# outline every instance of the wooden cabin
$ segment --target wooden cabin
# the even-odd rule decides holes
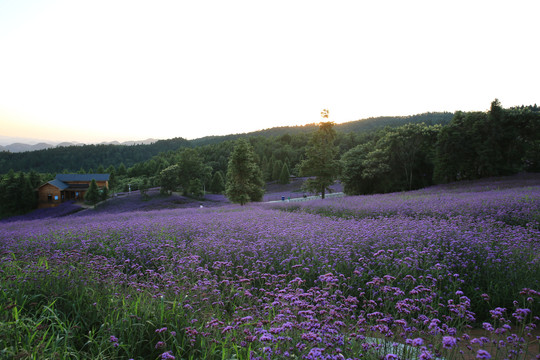
[[[109,174],[57,174],[55,179],[44,184],[38,188],[38,208],[54,207],[66,201],[74,200],[77,201],[84,201],[84,196],[89,187],[92,180],[95,180],[99,188],[109,188]]]

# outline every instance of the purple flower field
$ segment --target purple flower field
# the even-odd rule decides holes
[[[540,352],[540,227],[540,182],[516,179],[502,186],[471,183],[461,187],[437,187],[413,192],[319,200],[294,203],[228,205],[137,211],[98,211],[85,211],[64,217],[0,223],[0,308],[0,358],[119,359],[537,359]]]

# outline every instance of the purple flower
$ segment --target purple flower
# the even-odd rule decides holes
[[[393,354],[387,354],[384,358],[384,360],[397,360],[400,358],[397,355]]]
[[[490,323],[484,322],[482,325],[485,330],[488,331],[493,332],[494,330],[493,326]]]
[[[419,357],[419,360],[429,360],[433,359],[433,356],[431,352],[427,350],[422,350],[422,351]]]
[[[164,352],[161,356],[161,359],[164,360],[172,360],[176,359],[174,355],[173,355],[171,351],[166,351],[168,352]]]
[[[449,336],[443,336],[442,340],[443,346],[443,347],[448,349],[453,347],[456,345],[457,341],[455,337]]]
[[[488,351],[484,350],[478,350],[476,356],[477,359],[491,359],[491,356]]]
[[[307,359],[315,359],[319,358],[322,354],[324,350],[324,349],[315,347],[311,349],[306,358]]]
[[[161,333],[167,331],[167,327],[162,327],[164,328],[156,329],[155,332],[157,333]]]

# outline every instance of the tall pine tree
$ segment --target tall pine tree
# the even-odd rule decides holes
[[[229,159],[227,172],[226,195],[231,201],[243,205],[251,201],[262,201],[264,191],[263,187],[264,183],[261,170],[255,159],[255,154],[251,145],[245,139],[239,139]]]
[[[336,157],[338,153],[338,148],[334,143],[336,136],[333,122],[321,122],[318,129],[313,135],[308,144],[306,151],[306,158],[300,165],[300,172],[302,176],[312,176],[315,178],[308,179],[304,185],[305,189],[310,192],[321,193],[322,198],[325,199],[325,193],[334,182],[339,174],[340,170],[340,164]]]
[[[90,203],[95,207],[96,204],[100,199],[99,189],[95,180],[93,178],[88,189],[84,197],[86,201]]]

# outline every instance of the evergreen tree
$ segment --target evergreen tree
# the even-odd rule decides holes
[[[243,205],[251,201],[262,201],[264,190],[263,191],[264,182],[262,178],[262,173],[256,162],[253,148],[245,139],[239,139],[230,157],[228,165],[227,173],[226,196],[233,202]]]
[[[340,170],[340,163],[336,158],[338,151],[338,147],[334,145],[336,134],[333,122],[321,122],[318,129],[313,135],[306,149],[306,158],[300,165],[300,171],[302,176],[314,176],[315,178],[307,180],[303,187],[309,192],[321,193],[323,200],[325,197],[325,193],[334,182],[338,175]]]
[[[108,186],[104,186],[100,191],[100,200],[106,200],[108,197],[109,191],[107,187]]]
[[[2,206],[5,212],[9,215],[14,215],[18,213],[18,205],[19,201],[18,196],[18,179],[17,179],[20,174],[17,176],[13,170],[10,170],[4,178],[4,185],[2,200]]]
[[[34,189],[36,189],[40,186],[42,181],[41,178],[41,177],[36,171],[32,170],[31,170],[29,174],[28,174],[31,185]]]
[[[290,182],[290,174],[288,166],[286,162],[283,165],[279,179],[279,183],[282,184],[289,184]]]
[[[280,160],[276,160],[274,163],[273,168],[271,181],[279,181],[283,166],[283,162]]]
[[[99,190],[96,182],[93,178],[88,189],[86,193],[85,194],[85,201],[89,202],[90,203],[95,206],[98,201],[99,201],[100,197]]]
[[[108,182],[109,186],[109,190],[113,192],[114,195],[114,190],[117,184],[116,177],[116,173],[115,169],[113,165],[111,165],[106,169],[106,173],[110,174],[109,175],[109,179]]]
[[[123,164],[125,163],[120,163],[120,165],[118,167],[116,174],[121,177],[127,175],[127,170],[125,165]]]
[[[36,192],[30,181],[29,177],[27,177],[21,172],[17,180],[20,193],[20,197],[17,212],[20,213],[25,213],[34,209],[37,207],[37,199]]]

